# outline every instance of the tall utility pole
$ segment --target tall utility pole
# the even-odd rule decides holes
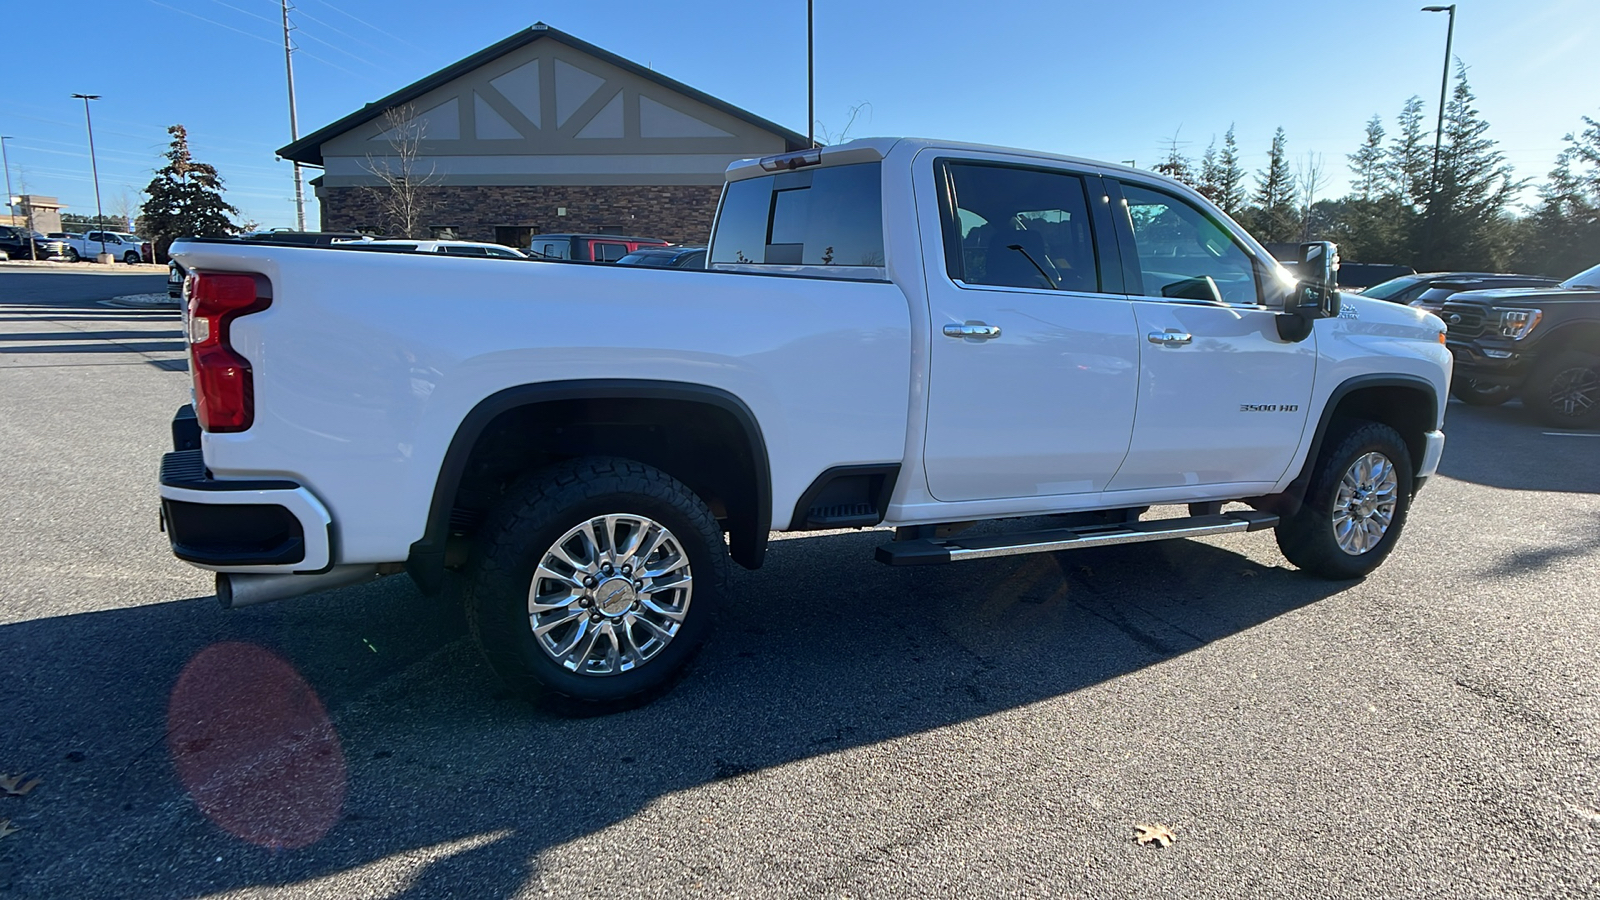
[[[1445,110],[1453,37],[1453,30],[1456,4],[1445,6],[1431,6],[1422,8],[1422,11],[1433,12],[1448,12],[1449,18],[1439,105],[1438,120],[1432,168],[1430,194],[1437,189],[1437,179],[1442,140],[1442,130]]]
[[[9,165],[4,142],[13,137],[0,135],[0,165],[4,166],[7,198],[8,225],[15,226],[15,211],[9,169]]]
[[[813,12],[814,0],[807,0],[807,35],[808,39],[807,50],[808,76],[808,149],[815,146],[814,131],[815,124],[814,107],[814,17]]]
[[[292,60],[291,27],[289,16],[289,0],[281,0],[283,30],[288,96],[288,103],[292,142],[298,141],[298,129]],[[297,229],[302,232],[306,230],[301,164],[297,161],[293,161]]]
[[[109,254],[105,248],[105,228],[103,220],[103,216],[92,130],[92,123],[88,101],[100,99],[100,95],[93,95],[74,93],[71,97],[84,100],[86,121],[96,201],[96,221],[101,238],[100,243],[101,251],[97,258],[98,262],[106,264],[109,260]]]

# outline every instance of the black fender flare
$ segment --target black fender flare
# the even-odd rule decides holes
[[[757,569],[763,561],[771,524],[772,491],[769,456],[758,420],[747,404],[729,391],[700,384],[642,379],[584,379],[519,385],[501,390],[480,401],[461,421],[443,458],[436,482],[423,536],[411,545],[406,565],[407,572],[425,593],[436,594],[443,585],[446,551],[455,496],[472,453],[483,431],[502,413],[523,406],[561,400],[682,400],[714,406],[732,415],[744,432],[755,467],[755,513],[751,522],[730,523],[730,553],[744,568]]]
[[[1429,401],[1427,421],[1437,427],[1441,399],[1437,394],[1433,384],[1421,376],[1393,373],[1354,376],[1336,386],[1323,406],[1308,450],[1300,471],[1287,487],[1270,502],[1261,507],[1275,506],[1284,514],[1292,514],[1298,511],[1307,492],[1315,464],[1338,407],[1345,397],[1358,390],[1383,387],[1398,387],[1420,391]],[[1414,465],[1420,464],[1421,460],[1413,460]]]

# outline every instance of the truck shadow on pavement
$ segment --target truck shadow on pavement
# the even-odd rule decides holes
[[[310,893],[371,895],[373,868],[400,853],[417,867],[383,896],[511,897],[537,877],[541,851],[586,839],[649,808],[670,817],[683,791],[741,779],[743,802],[761,803],[762,779],[774,767],[966,722],[1072,693],[1190,652],[1332,595],[1346,586],[1263,565],[1216,545],[1184,541],[913,569],[893,569],[871,562],[871,549],[888,537],[882,531],[777,539],[762,571],[737,571],[719,632],[675,691],[642,709],[590,719],[560,719],[508,694],[468,643],[459,611],[419,594],[404,576],[270,606],[224,613],[211,601],[175,602],[18,623],[0,628],[0,654],[13,674],[11,708],[32,710],[0,744],[10,766],[29,759],[54,789],[55,805],[28,822],[32,840],[7,847],[21,892],[80,897],[148,895],[191,897],[251,887],[295,885]],[[255,643],[290,661],[320,695],[338,732],[346,780],[341,813],[325,836],[303,849],[271,851],[238,840],[204,818],[186,795],[165,747],[169,693],[188,659],[223,640]],[[84,850],[81,836],[117,832],[119,846]],[[810,804],[844,805],[821,778]],[[624,852],[653,861],[660,848],[640,846]],[[74,676],[59,678],[61,659],[74,660]]]

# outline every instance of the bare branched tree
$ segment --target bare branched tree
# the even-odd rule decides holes
[[[381,185],[367,188],[376,198],[382,215],[394,236],[413,239],[427,237],[419,233],[430,206],[427,188],[439,182],[432,163],[425,163],[420,157],[421,144],[425,138],[426,122],[418,118],[412,105],[387,108],[383,114],[384,134],[390,151],[382,156],[366,155],[365,169],[381,181]]]
[[[868,100],[849,107],[848,118],[843,128],[836,134],[832,133],[822,121],[818,120],[815,124],[819,142],[826,145],[842,144],[849,139],[849,132],[864,112],[868,121],[871,121],[872,105]]]
[[[1295,183],[1297,187],[1302,215],[1302,240],[1310,241],[1313,224],[1313,210],[1320,190],[1327,185],[1329,178],[1326,171],[1322,154],[1307,152],[1297,166]]]

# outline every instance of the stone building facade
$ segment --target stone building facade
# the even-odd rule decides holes
[[[323,230],[356,230],[399,235],[398,219],[385,211],[394,180],[405,180],[416,193],[420,212],[409,238],[454,237],[526,246],[535,233],[604,233],[659,237],[679,244],[707,241],[724,171],[730,162],[805,148],[805,137],[541,23],[398,91],[277,151],[280,156],[325,170],[312,184],[321,203]]]
[[[458,239],[496,242],[525,248],[533,235],[557,233],[625,234],[658,237],[679,244],[701,244],[707,242],[720,194],[720,185],[611,186],[510,185],[452,185],[421,189],[422,237],[452,235]],[[388,233],[380,189],[365,186],[329,187],[317,186],[322,205],[322,230],[347,232]]]

